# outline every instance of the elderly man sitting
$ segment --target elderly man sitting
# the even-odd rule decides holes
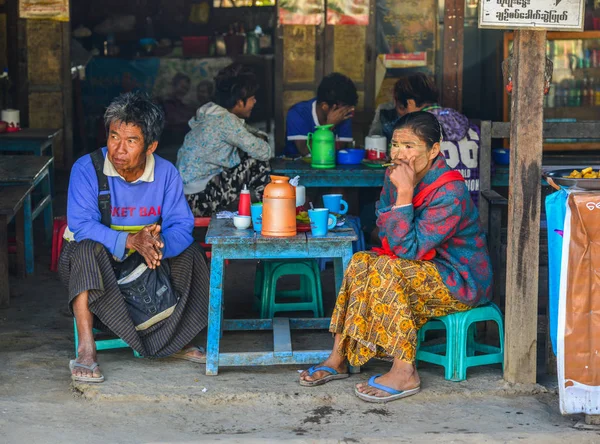
[[[68,191],[68,227],[59,267],[61,278],[68,288],[70,309],[75,316],[79,338],[78,358],[70,362],[72,379],[84,382],[103,382],[104,378],[97,363],[92,327],[116,334],[144,357],[162,357],[171,356],[196,362],[205,362],[205,352],[189,343],[207,325],[209,276],[206,259],[201,249],[192,239],[193,217],[183,192],[183,184],[177,169],[170,163],[154,154],[164,125],[164,114],[144,93],[127,93],[115,99],[106,110],[105,123],[108,134],[107,147],[79,159],[73,166]]]

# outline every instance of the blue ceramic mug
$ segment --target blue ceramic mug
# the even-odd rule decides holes
[[[328,209],[332,213],[334,213],[342,215],[346,214],[348,210],[348,206],[347,202],[342,199],[342,194],[326,194],[328,195],[323,195],[323,199],[324,207]]]
[[[333,229],[337,223],[337,219],[334,214],[330,214],[328,208],[320,208],[308,210],[309,217],[311,226],[311,232],[314,237],[321,237],[326,236],[329,229]]]
[[[263,204],[261,203],[255,203],[251,205],[251,210],[252,224],[255,232],[261,232],[262,228],[262,224]]]

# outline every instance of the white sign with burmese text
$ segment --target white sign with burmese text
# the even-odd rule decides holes
[[[514,29],[529,29],[569,31],[582,31],[584,24],[584,8],[585,0],[481,0],[479,23],[479,28]]]

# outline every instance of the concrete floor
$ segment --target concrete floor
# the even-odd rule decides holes
[[[74,357],[73,324],[66,303],[66,293],[55,274],[48,271],[49,251],[38,238],[36,245],[36,274],[28,279],[11,278],[11,307],[0,311],[0,443],[58,443],[69,442],[106,443],[277,442],[288,439],[297,442],[537,442],[600,443],[600,429],[581,430],[579,416],[563,417],[559,414],[555,380],[540,378],[544,385],[512,386],[504,383],[499,366],[471,369],[467,381],[456,383],[445,381],[440,366],[420,366],[423,390],[418,396],[384,405],[366,404],[353,395],[354,384],[389,368],[389,364],[377,361],[365,366],[361,374],[317,388],[303,388],[297,383],[299,366],[239,368],[222,368],[218,376],[204,376],[204,366],[181,361],[138,359],[128,349],[99,352],[99,360],[107,381],[99,385],[72,384],[67,362]],[[252,289],[254,263],[234,261],[227,270],[225,294],[226,317],[252,317]],[[223,350],[265,350],[273,346],[270,333],[226,333],[223,340]],[[294,344],[308,348],[328,348],[332,338],[325,332],[293,334]],[[322,275],[326,312],[330,312],[335,297],[332,272],[329,268]],[[58,188],[57,215],[64,211],[66,175]],[[202,344],[205,338],[201,333],[196,342]]]
[[[181,361],[138,359],[128,349],[99,352],[99,361],[107,380],[100,385],[71,384],[67,362],[74,357],[72,319],[67,309],[65,292],[55,274],[48,272],[48,255],[39,254],[36,275],[28,279],[11,279],[12,299],[10,308],[0,311],[0,443],[117,442],[122,443],[177,442],[241,442],[294,440],[298,442],[445,442],[583,442],[600,442],[600,430],[580,430],[575,427],[581,417],[562,417],[559,413],[555,384],[515,387],[504,383],[499,367],[478,368],[469,371],[469,380],[459,383],[444,381],[442,369],[434,366],[421,368],[423,391],[417,396],[385,405],[373,405],[362,402],[353,395],[353,384],[377,373],[385,372],[389,364],[377,361],[364,367],[361,374],[317,388],[303,388],[297,384],[299,366],[247,368],[222,368],[218,376],[204,376],[204,366]],[[254,265],[246,261],[233,263],[229,266],[226,294],[227,317],[251,315],[251,283]],[[269,333],[225,333],[223,344],[225,350],[264,350],[273,345]],[[326,348],[332,343],[326,331],[293,335],[298,346]],[[331,269],[323,274],[326,304],[330,308],[334,297]],[[201,334],[196,341],[201,344],[205,338]]]

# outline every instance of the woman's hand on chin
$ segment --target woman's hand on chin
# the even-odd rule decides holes
[[[415,181],[416,181],[415,158],[411,157],[408,161],[397,159],[393,160],[396,166],[389,167],[393,169],[390,175],[390,180],[397,190],[397,198],[395,204],[396,206],[400,205],[404,205],[412,203]]]

